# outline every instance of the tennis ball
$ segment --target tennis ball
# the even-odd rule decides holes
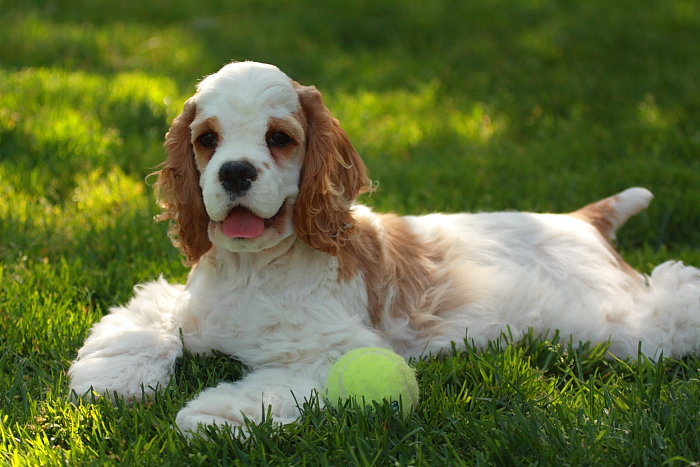
[[[404,417],[409,415],[413,408],[417,407],[419,399],[419,392],[414,370],[409,366],[403,358],[390,350],[383,348],[366,347],[352,350],[344,355],[331,366],[324,390],[325,397],[333,406],[341,399],[355,398],[359,403],[366,402],[388,400],[398,409],[400,399]]]

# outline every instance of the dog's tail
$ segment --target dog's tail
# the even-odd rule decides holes
[[[570,214],[571,215],[586,221],[595,226],[601,233],[606,238],[611,241],[615,239],[615,234],[618,228],[624,224],[629,218],[645,209],[649,204],[654,196],[648,189],[637,187],[632,187],[615,195],[590,204]]]

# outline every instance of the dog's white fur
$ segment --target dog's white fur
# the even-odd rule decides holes
[[[195,432],[200,424],[244,425],[244,417],[259,422],[268,406],[276,422],[287,423],[299,417],[299,405],[322,388],[330,363],[351,348],[386,345],[406,357],[435,354],[464,345],[465,336],[481,348],[508,328],[515,337],[531,329],[541,337],[555,330],[574,343],[612,341],[610,351],[619,357],[635,356],[639,346],[648,356],[677,356],[697,351],[700,340],[700,270],[675,262],[661,264],[648,278],[634,271],[617,255],[610,243],[618,227],[649,204],[652,194],[643,188],[633,188],[569,214],[489,213],[398,217],[374,212],[353,202],[360,193],[370,189],[364,166],[314,87],[300,86],[273,66],[247,62],[230,64],[202,81],[165,138],[169,156],[159,174],[157,188],[164,212],[160,219],[171,219],[173,239],[192,267],[186,286],[172,285],[162,279],[136,287],[136,296],[124,307],[115,308],[95,325],[69,371],[72,389],[80,396],[91,390],[132,399],[166,385],[182,349],[205,353],[216,350],[240,359],[251,371],[244,379],[205,390],[178,413],[176,423],[183,432]],[[233,194],[223,187],[221,171],[226,162],[247,162],[257,170],[248,187]],[[236,208],[265,229],[252,238],[237,238]],[[226,221],[235,232],[223,233]],[[214,134],[215,144],[208,140],[199,137]]]

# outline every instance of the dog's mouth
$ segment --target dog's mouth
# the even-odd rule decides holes
[[[267,228],[274,226],[276,220],[280,218],[286,209],[287,203],[283,204],[276,214],[270,218],[265,219],[258,216],[243,206],[238,206],[232,209],[227,216],[222,222],[222,233],[229,238],[238,238],[253,239],[261,236]]]

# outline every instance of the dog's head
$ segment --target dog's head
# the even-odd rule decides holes
[[[158,220],[170,220],[173,243],[182,251],[188,264],[193,264],[214,245],[234,252],[255,252],[270,248],[292,235],[317,250],[335,255],[356,229],[351,210],[355,198],[370,187],[365,167],[343,131],[325,106],[320,93],[315,88],[298,85],[274,66],[250,62],[230,63],[200,83],[194,96],[187,101],[182,112],[173,122],[164,142],[168,156],[157,176],[156,191],[163,211]]]

